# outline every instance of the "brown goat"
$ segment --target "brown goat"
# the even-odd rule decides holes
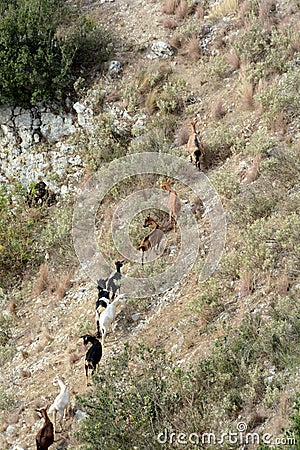
[[[151,248],[158,249],[161,241],[164,235],[164,233],[159,229],[159,225],[148,215],[146,219],[145,220],[143,227],[147,227],[151,225],[155,228],[147,235],[143,238],[138,248],[138,250],[142,250],[142,266],[144,262],[144,252],[150,250]]]
[[[160,187],[165,190],[169,192],[168,210],[169,210],[170,229],[172,229],[173,224],[173,220],[171,219],[174,219],[174,231],[176,231],[176,224],[180,210],[181,207],[179,199],[175,190],[171,189],[170,184],[170,178],[169,178],[163,183],[162,183]]]
[[[36,436],[36,442],[37,450],[48,450],[48,449],[54,442],[54,430],[53,425],[49,418],[47,414],[48,405],[38,411],[41,413],[43,420],[44,418],[44,423],[42,427],[38,432]]]
[[[194,121],[190,123],[190,129],[191,127],[190,136],[187,145],[187,149],[190,155],[190,161],[195,164],[195,165],[198,169],[199,170],[203,168],[204,152],[204,147],[200,138],[196,130],[196,125],[197,121]]]

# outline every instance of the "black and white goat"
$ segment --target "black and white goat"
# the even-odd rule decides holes
[[[96,317],[97,333],[97,337],[100,337],[99,318],[101,313],[110,303],[110,294],[108,290],[106,288],[106,281],[108,280],[100,279],[97,281],[98,293],[98,298],[96,302]]]
[[[93,375],[101,359],[102,355],[102,346],[100,341],[95,337],[88,334],[84,335],[80,337],[83,338],[83,342],[85,346],[89,343],[93,344],[92,345],[89,349],[86,354],[85,361],[85,369],[86,379],[87,385],[88,383],[88,371],[91,370],[91,374]]]

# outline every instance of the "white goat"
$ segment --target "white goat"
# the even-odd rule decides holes
[[[119,294],[112,303],[109,304],[106,308],[100,315],[99,319],[99,323],[102,335],[102,347],[104,347],[104,344],[105,338],[109,330],[111,329],[112,323],[115,319],[116,315],[116,308],[120,301],[125,303],[127,300],[124,294]]]
[[[53,385],[57,386],[57,383],[60,387],[60,392],[57,396],[52,404],[49,409],[49,413],[53,413],[53,417],[54,433],[55,435],[56,429],[56,416],[57,412],[59,413],[60,417],[59,421],[60,425],[60,431],[62,431],[62,422],[64,418],[65,420],[66,414],[66,410],[68,405],[70,401],[70,392],[68,388],[59,377],[56,377],[53,382]]]

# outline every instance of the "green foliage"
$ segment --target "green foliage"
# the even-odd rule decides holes
[[[264,272],[270,273],[277,269],[285,270],[293,277],[299,273],[300,267],[300,249],[299,242],[300,220],[298,214],[292,212],[279,221],[277,217],[272,215],[268,218],[260,218],[249,224],[241,232],[241,238],[238,261],[239,272],[249,271],[254,274],[260,275]]]
[[[274,27],[270,29],[266,29],[258,20],[254,20],[251,24],[250,29],[245,31],[243,35],[236,41],[235,49],[241,60],[248,63],[247,73],[253,81],[257,82],[262,78],[267,78],[276,74],[281,74],[288,70],[289,61],[292,57],[295,51],[292,42],[296,39],[297,31],[289,27],[279,30]]]
[[[12,324],[12,317],[1,313],[0,316],[0,346],[5,346],[8,342],[9,340],[12,336],[12,328],[11,330]]]
[[[211,278],[211,279],[201,285],[202,291],[200,294],[192,298],[189,303],[189,307],[193,310],[197,312],[203,312],[204,308],[208,306],[213,308],[218,307],[220,298],[221,297],[219,288],[215,280]]]
[[[103,62],[107,60],[112,50],[112,45],[110,36],[97,26],[97,22],[85,16],[80,16],[74,24],[67,30],[65,39],[66,43],[65,47],[73,54],[71,69],[74,73],[82,75],[82,70],[86,72],[85,74],[88,75],[87,71],[91,68],[98,70],[102,66]]]
[[[242,227],[248,225],[252,223],[256,220],[260,218],[266,218],[270,216],[274,210],[279,201],[280,197],[280,192],[275,191],[273,197],[270,197],[269,192],[261,190],[261,185],[256,189],[251,187],[247,190],[233,199],[232,205],[231,216],[235,223]],[[268,184],[265,182],[266,186]]]
[[[215,124],[214,129],[207,135],[205,139],[205,143],[207,148],[206,154],[206,158],[209,162],[215,166],[218,162],[226,160],[233,152],[235,153],[240,151],[244,148],[245,144],[245,140],[243,130],[239,127],[226,122],[219,122],[221,123]]]
[[[261,107],[265,119],[268,126],[270,126],[276,117],[280,114],[284,114],[284,119],[287,123],[299,115],[300,105],[299,106],[300,84],[300,70],[296,68],[289,71],[284,74],[272,84],[267,86],[255,95],[255,99]]]
[[[246,155],[257,156],[266,156],[268,151],[274,146],[275,141],[273,136],[269,134],[266,129],[259,129],[253,133],[249,141],[245,146],[242,152]]]
[[[72,81],[72,69],[79,64],[93,67],[103,61],[107,54],[107,40],[103,39],[103,33],[93,24],[89,20],[82,19],[72,27],[69,33],[62,30],[66,27],[67,20],[75,14],[64,0],[22,0],[2,4],[0,15],[0,58],[2,63],[0,70],[0,103],[16,103],[22,106],[26,106],[42,101],[49,103],[54,99],[60,99]]]
[[[7,8],[2,10],[0,25],[0,57],[2,62],[0,73],[1,103],[10,102],[16,102],[22,105],[26,105],[30,102],[34,104],[39,100],[49,101],[54,95],[56,91],[60,91],[65,86],[65,80],[72,58],[68,53],[63,54],[63,49],[55,36],[57,28],[61,23],[63,18],[67,13],[64,0],[21,0],[11,3]]]
[[[24,190],[21,186],[17,186],[9,191],[3,186],[0,189],[0,285],[5,288],[9,288],[21,279],[25,271],[38,265],[42,259],[40,252],[40,247],[35,238],[38,231],[38,225],[42,215],[42,209],[29,211],[25,209],[25,198],[26,194]]]
[[[161,351],[143,347],[130,348],[126,344],[123,353],[109,360],[94,378],[94,387],[86,394],[78,399],[83,409],[88,413],[76,434],[82,449],[123,450],[135,448],[144,449],[152,449],[161,448],[156,437],[166,429],[168,433],[175,432],[193,433],[198,430],[213,432],[219,437],[223,430],[234,429],[241,410],[252,409],[265,400],[271,408],[277,405],[276,387],[280,377],[280,370],[297,371],[297,364],[293,364],[299,357],[299,348],[300,326],[298,309],[300,301],[295,298],[280,298],[272,306],[264,311],[264,320],[260,314],[248,314],[238,329],[228,329],[223,336],[215,340],[209,354],[191,367],[181,368],[174,364]],[[173,448],[175,444],[167,441],[164,445],[165,449]],[[188,448],[200,448],[192,445]]]
[[[67,205],[63,208],[61,207],[54,210],[51,218],[41,232],[40,241],[44,251],[47,251],[50,257],[60,269],[63,268],[70,270],[78,261],[75,252],[72,240],[72,217],[73,209]]]
[[[11,393],[6,389],[8,388],[1,388],[0,391],[0,411],[4,412],[13,411],[17,404],[16,397],[13,393]]]
[[[217,55],[208,62],[207,67],[203,70],[205,70],[205,78],[209,81],[213,80],[214,81],[218,81],[223,80],[228,76],[230,72],[230,68],[228,63],[225,58],[224,55],[220,54],[221,55]]]
[[[219,172],[214,175],[213,179],[213,183],[215,188],[219,195],[222,195],[229,199],[230,199],[236,196],[240,191],[240,184],[228,169],[225,171]]]
[[[174,408],[167,387],[167,373],[171,371],[166,366],[165,355],[155,350],[141,347],[134,350],[125,346],[123,353],[118,357],[113,359],[111,365],[101,368],[101,374],[94,377],[95,387],[91,393],[79,399],[81,406],[87,411],[88,416],[81,425],[79,434],[80,442],[86,444],[82,447],[89,450],[106,449],[115,450],[120,448],[124,450],[136,448],[159,448],[159,444],[155,440],[155,434],[163,428],[167,416],[171,415]],[[130,368],[133,362],[138,363],[138,370],[134,371]]]
[[[140,107],[144,107],[148,114],[160,113],[160,115],[167,116],[171,114],[179,114],[184,107],[185,102],[187,98],[187,93],[186,84],[183,80],[172,77],[172,68],[162,65],[154,65],[154,67],[150,67],[146,69],[142,69],[137,75],[133,82],[124,86],[123,93],[127,108],[129,112],[136,112]]]
[[[96,171],[102,165],[125,155],[129,140],[130,140],[130,131],[125,128],[120,130],[115,126],[113,117],[109,114],[103,113],[98,116],[98,120],[95,124],[95,130],[93,134],[86,132],[80,136],[81,152],[82,157],[87,167],[94,171]]]

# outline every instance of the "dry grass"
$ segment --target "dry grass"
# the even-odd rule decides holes
[[[239,15],[243,22],[244,25],[247,20],[248,20],[248,17],[250,9],[250,5],[249,0],[245,0],[240,6],[239,9]]]
[[[180,4],[180,0],[166,0],[163,5],[162,8],[162,12],[170,15],[175,14],[176,9],[179,5]]]
[[[226,110],[223,105],[222,98],[220,97],[218,98],[217,98],[216,102],[212,104],[211,109],[211,118],[214,120],[219,120],[226,115]]]
[[[178,130],[176,134],[175,142],[176,146],[179,146],[186,145],[188,141],[190,134],[189,128],[187,124],[183,124]]]
[[[237,284],[236,288],[237,292],[240,296],[240,297],[244,297],[248,296],[253,292],[254,288],[253,280],[251,274],[247,272],[247,273],[242,274],[238,283]]]
[[[35,297],[40,295],[43,291],[48,290],[49,286],[49,267],[47,263],[43,263],[40,267],[38,276],[36,282],[33,287],[32,291],[32,295]]]
[[[152,115],[157,109],[157,99],[159,94],[158,94],[157,90],[153,89],[147,96],[145,102],[145,107],[148,113],[148,114]]]
[[[54,293],[57,300],[61,300],[65,295],[67,291],[71,286],[72,284],[70,280],[71,278],[71,272],[68,272],[61,275],[56,276],[51,272],[49,267],[47,263],[43,263],[40,267],[38,276],[36,282],[33,287],[32,291],[32,295],[35,297],[39,296],[42,292],[47,291],[48,294]]]
[[[174,19],[170,18],[163,18],[161,22],[164,28],[171,29],[176,29],[178,27],[178,23]]]
[[[201,56],[201,52],[199,42],[198,36],[195,33],[188,41],[186,47],[186,52],[189,59],[193,61],[198,60],[199,60]]]
[[[73,352],[69,354],[68,360],[70,368],[72,368],[73,365],[81,359],[85,352],[85,351],[81,352]]]
[[[186,0],[181,0],[179,5],[178,6],[175,11],[175,17],[179,19],[184,19],[188,14],[188,4]]]
[[[184,37],[182,35],[176,34],[175,35],[171,37],[168,41],[169,44],[174,48],[178,50],[182,47],[184,41]]]
[[[71,281],[71,273],[67,273],[62,275],[61,276],[56,278],[56,286],[54,290],[54,292],[58,300],[61,300],[65,295],[72,285]]]
[[[240,58],[238,54],[235,50],[233,50],[226,54],[226,59],[229,65],[233,70],[237,70],[240,68],[241,64]]]
[[[275,133],[279,134],[283,136],[286,132],[287,130],[285,114],[283,111],[276,115],[272,121],[270,125],[271,130]]]
[[[204,15],[205,15],[203,6],[199,4],[200,5],[197,5],[195,13],[195,17],[200,20],[203,20],[204,19]]]
[[[277,291],[280,296],[282,296],[282,297],[287,295],[290,288],[290,281],[287,275],[285,274],[284,274],[279,277],[277,285]]]
[[[235,13],[238,9],[238,0],[224,0],[212,8],[209,15],[209,19],[221,19],[227,15]]]
[[[239,93],[241,109],[244,110],[252,110],[255,108],[254,91],[254,86],[252,82],[245,79],[240,85],[239,89]]]
[[[277,22],[276,15],[276,2],[273,0],[262,0],[260,3],[259,8],[259,12],[258,16],[261,23],[264,27],[264,28],[268,29]]]

